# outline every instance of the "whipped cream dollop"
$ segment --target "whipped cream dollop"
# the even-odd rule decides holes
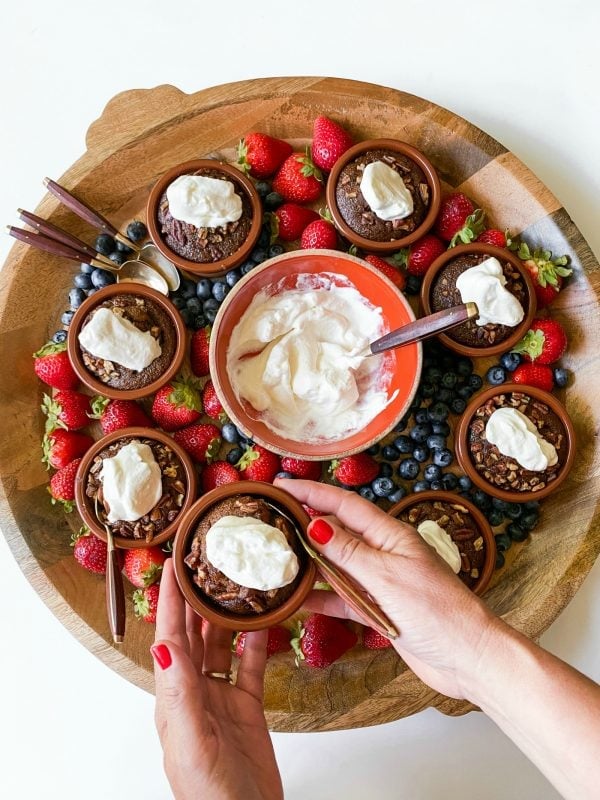
[[[485,430],[485,436],[490,443],[496,446],[502,454],[514,459],[525,469],[533,471],[542,471],[556,464],[558,460],[556,448],[541,436],[536,426],[528,417],[516,409],[507,407],[495,410],[489,418]]]
[[[140,330],[130,321],[105,307],[97,309],[90,320],[79,333],[78,340],[81,345],[95,357],[114,362],[124,367],[138,372],[149,366],[162,352],[160,344],[148,331],[144,332]]]
[[[276,286],[267,287],[255,296],[233,331],[227,354],[227,370],[236,395],[250,404],[267,424],[279,434],[296,441],[312,442],[337,440],[364,427],[389,403],[387,388],[390,376],[385,373],[383,357],[367,357],[369,343],[385,332],[381,310],[368,302],[349,281],[339,275],[323,273],[319,275],[297,275],[296,288],[278,291]]]
[[[239,195],[235,193],[233,182],[210,177],[194,175],[182,175],[170,184],[166,191],[170,214],[176,219],[199,228],[206,227],[219,227],[238,220],[242,214],[242,201]]]
[[[493,323],[512,327],[518,325],[524,317],[524,310],[518,299],[505,288],[506,281],[501,264],[495,257],[490,257],[460,274],[456,282],[463,303],[476,302],[479,312],[479,316],[475,323],[480,326]]]
[[[461,565],[461,559],[459,550],[456,544],[446,530],[433,520],[423,520],[416,529],[426,543],[435,549],[439,556],[445,560],[456,574],[460,571]]]
[[[286,537],[279,529],[256,518],[225,515],[217,520],[206,533],[206,556],[209,562],[238,585],[265,591],[273,590],[286,586],[294,580],[299,570],[298,558],[288,543]]]
[[[413,197],[399,173],[382,161],[375,161],[365,165],[360,184],[360,190],[365,200],[373,212],[381,219],[387,221],[405,218],[412,214],[414,209]]]
[[[151,447],[137,440],[133,440],[124,446],[112,457],[104,459],[99,476],[101,481],[104,499],[109,508],[108,521],[112,523],[120,520],[127,521],[136,521],[149,512],[158,502],[162,495],[162,479],[160,466],[155,459]]]

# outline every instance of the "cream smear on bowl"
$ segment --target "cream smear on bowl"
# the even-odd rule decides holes
[[[364,298],[346,277],[334,273],[298,274],[294,288],[284,288],[279,284],[268,286],[255,296],[233,331],[227,353],[227,370],[236,396],[254,408],[261,420],[280,435],[292,440],[313,443],[343,439],[364,428],[390,401],[387,390],[392,373],[386,373],[386,362],[382,356],[367,357],[369,343],[388,331],[380,309]]]

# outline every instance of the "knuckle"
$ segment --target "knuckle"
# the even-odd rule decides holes
[[[184,687],[180,684],[172,684],[164,687],[162,691],[162,697],[166,711],[174,711],[182,707],[185,702],[186,693]]]
[[[361,542],[350,535],[349,535],[344,538],[341,544],[340,548],[338,552],[338,557],[341,564],[348,564],[356,559],[357,553],[360,547]]]

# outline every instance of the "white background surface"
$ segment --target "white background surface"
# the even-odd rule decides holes
[[[598,134],[600,123],[596,65],[600,12],[594,0],[527,2],[449,3],[445,0],[324,3],[284,4],[280,2],[208,3],[105,0],[97,4],[7,0],[0,30],[0,74],[2,78],[2,123],[0,127],[0,222],[14,224],[16,207],[34,209],[42,194],[41,177],[58,176],[83,152],[85,131],[112,95],[126,89],[172,83],[189,92],[219,83],[275,75],[332,75],[379,83],[424,96],[470,119],[515,152],[562,201],[596,253],[600,255]],[[64,630],[25,581],[0,536],[0,684],[3,690],[0,717],[0,797],[15,799],[157,800],[171,796],[162,772],[161,755],[153,725],[153,699],[109,670]],[[481,714],[452,720],[432,711],[378,728],[323,734],[273,735],[287,798],[316,800],[378,798],[506,800],[512,798],[551,800],[558,795],[505,737]],[[545,646],[600,681],[600,567],[598,563],[575,599],[542,640]],[[0,257],[3,261],[11,245],[8,237],[0,237]]]

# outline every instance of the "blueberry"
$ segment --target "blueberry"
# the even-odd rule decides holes
[[[379,454],[380,449],[380,445],[376,443],[375,444],[371,446],[365,451],[368,455],[373,456],[375,456]]]
[[[429,420],[428,409],[424,408],[419,408],[414,415],[415,422],[418,424],[427,423]]]
[[[464,385],[459,387],[456,391],[458,397],[466,401],[468,401],[472,397],[473,393],[473,389],[468,385]]]
[[[202,303],[198,297],[194,296],[185,301],[187,309],[195,315],[201,312],[202,308]]]
[[[511,522],[507,528],[507,532],[512,540],[516,542],[521,542],[528,538],[529,532],[523,529],[521,526],[514,522]]]
[[[511,540],[510,536],[506,533],[502,533],[495,536],[496,546],[498,551],[505,551],[509,549],[511,545]]]
[[[282,205],[285,199],[279,193],[275,192],[269,192],[264,199],[264,206],[266,210],[270,211],[274,211]]]
[[[458,476],[458,484],[459,488],[463,491],[469,491],[472,487],[472,482],[469,477],[465,475]]]
[[[67,337],[67,331],[61,329],[55,332],[52,337],[52,342],[58,344],[66,341]]]
[[[423,382],[420,386],[420,392],[424,398],[430,398],[434,396],[436,392],[435,384],[426,382]]]
[[[496,554],[495,570],[496,569],[500,569],[504,566],[505,562],[505,558],[503,552],[502,552],[498,550]]]
[[[505,516],[512,520],[516,520],[520,518],[522,514],[523,510],[522,506],[517,503],[507,503],[505,511]]]
[[[472,494],[472,500],[475,505],[482,510],[485,510],[489,508],[491,504],[490,499],[481,489],[475,489]]]
[[[404,435],[400,435],[394,439],[393,444],[396,449],[402,454],[407,454],[412,452],[413,445],[413,441],[408,436]]]
[[[442,449],[446,447],[446,438],[438,434],[431,434],[426,441],[427,447],[432,450]]]
[[[444,388],[453,389],[456,385],[458,381],[458,376],[453,372],[446,372],[442,378],[442,385]]]
[[[217,300],[212,296],[203,302],[203,310],[207,318],[210,311],[215,313],[215,315],[218,310],[219,304]]]
[[[495,527],[501,525],[504,519],[504,515],[499,509],[491,508],[487,513],[487,517],[489,522],[492,527]]]
[[[469,377],[473,371],[472,362],[468,359],[464,358],[460,358],[456,363],[456,371],[459,376],[464,377]]]
[[[382,463],[380,466],[380,475],[384,477],[391,477],[393,473],[393,469],[391,465],[388,463]]]
[[[98,235],[95,241],[95,248],[97,252],[103,255],[107,256],[111,254],[115,249],[116,245],[115,239],[108,234],[104,233]]]
[[[76,310],[82,304],[86,297],[85,293],[83,289],[77,288],[72,288],[69,293],[69,302],[71,310]]]
[[[405,293],[408,295],[415,295],[419,294],[421,286],[421,279],[417,276],[409,274],[406,280]]]
[[[284,254],[284,248],[280,243],[275,243],[269,247],[268,253],[268,257],[271,258]]]
[[[385,445],[382,450],[382,457],[387,461],[395,461],[400,457],[400,453],[396,447],[392,445]]]
[[[411,430],[409,434],[411,439],[415,442],[420,443],[424,443],[428,437],[432,432],[431,425],[427,423],[423,424],[418,424],[414,426]]]
[[[87,290],[86,291],[86,296],[88,297],[99,291],[99,289],[97,288],[92,288]]]
[[[80,268],[80,272],[83,274],[87,275],[91,275],[95,268],[93,265],[87,264],[85,263],[81,263]]]
[[[213,324],[216,318],[218,311],[218,309],[208,309],[210,310],[205,310],[205,316],[208,324]]]
[[[269,182],[262,180],[256,182],[255,187],[257,192],[261,198],[265,198],[271,191],[271,185]]]
[[[486,380],[492,385],[499,385],[506,381],[506,370],[502,366],[498,365],[494,365],[487,370],[486,376]]]
[[[124,254],[117,250],[115,250],[109,254],[108,258],[114,263],[118,266],[120,266],[124,263],[125,259]]]
[[[440,467],[434,464],[430,464],[423,470],[423,475],[425,479],[431,482],[434,481],[441,480],[442,475],[442,471]]]
[[[261,247],[257,247],[251,252],[250,257],[252,261],[256,264],[261,263],[267,259],[268,254],[266,249]]]
[[[86,290],[92,288],[92,283],[91,278],[89,274],[78,273],[74,277],[73,283],[75,287],[79,289]]]
[[[210,280],[206,278],[201,278],[196,285],[196,296],[202,300],[206,300],[212,296],[212,284]]]
[[[126,236],[133,242],[139,242],[146,238],[148,233],[146,225],[141,220],[134,220],[129,223],[126,229]]]
[[[243,276],[247,274],[256,266],[254,262],[250,261],[246,261],[241,267],[240,270]]]
[[[456,397],[451,400],[450,406],[453,413],[458,414],[462,414],[466,407],[466,401],[460,397]]]
[[[400,462],[398,469],[398,475],[405,480],[414,480],[417,476],[419,472],[419,463],[413,458],[409,458]]]
[[[441,388],[437,393],[435,397],[436,404],[437,402],[445,404],[449,403],[452,399],[454,395],[453,390],[446,388]]]
[[[480,389],[483,385],[483,380],[480,376],[476,374],[472,374],[468,379],[467,383],[470,387],[476,391]]]
[[[370,486],[363,486],[358,490],[358,494],[365,499],[373,503],[376,499],[376,496]]]
[[[446,448],[438,449],[433,451],[433,460],[434,464],[443,468],[449,467],[453,460],[453,452]]]
[[[448,472],[443,475],[442,480],[443,488],[447,491],[453,491],[457,488],[458,484],[458,480],[456,476],[452,473]]]
[[[394,482],[388,477],[378,477],[372,482],[371,487],[374,493],[378,497],[388,497],[394,490],[396,488]]]
[[[243,454],[243,451],[241,447],[234,447],[228,452],[226,456],[226,460],[231,464],[235,464],[239,461]]]
[[[567,369],[560,367],[555,367],[553,371],[555,385],[560,388],[563,388],[567,386],[569,381],[569,372]]]
[[[413,458],[420,463],[424,463],[429,457],[429,450],[425,445],[419,444],[414,447],[412,452]]]
[[[518,367],[522,360],[520,354],[513,352],[508,352],[503,354],[500,358],[500,364],[507,372],[512,372]]]
[[[69,326],[71,322],[75,312],[72,310],[67,310],[62,314],[61,319],[61,323],[66,326]]]
[[[218,281],[213,284],[212,291],[213,296],[215,300],[219,303],[223,301],[230,290],[230,288],[227,284],[220,281]]]
[[[109,285],[114,284],[116,281],[114,274],[105,270],[97,268],[93,271],[91,275],[91,279],[92,283],[95,288],[102,288]]]
[[[429,483],[424,480],[419,480],[414,483],[413,488],[413,492],[417,493],[427,491],[431,488]]]
[[[430,406],[427,411],[429,421],[433,423],[438,422],[444,422],[448,417],[450,410],[446,404],[442,402],[437,402]]]
[[[236,269],[228,271],[225,276],[225,280],[227,284],[230,288],[234,286],[241,278],[241,272]]]
[[[389,495],[388,500],[393,503],[396,503],[403,499],[406,494],[406,490],[402,487],[398,487]]]
[[[539,515],[537,511],[526,511],[519,519],[519,526],[525,530],[530,531],[534,529],[537,525],[539,521]]]
[[[531,501],[526,501],[523,505],[524,509],[528,511],[538,511],[539,513],[540,507],[540,502],[535,500],[529,500]]]
[[[192,326],[194,330],[197,330],[203,328],[207,325],[207,320],[203,312],[194,315],[194,318],[192,322]]]
[[[187,327],[191,327],[193,322],[194,316],[193,312],[186,308],[179,311],[182,319]]]
[[[267,249],[270,243],[271,237],[271,230],[269,225],[264,224],[262,228],[261,233],[258,240],[258,248]],[[252,253],[250,257],[252,261],[253,260]]]
[[[126,256],[132,253],[133,249],[127,245],[118,240],[116,242],[116,250],[122,254],[122,255]]]
[[[443,374],[441,370],[437,367],[430,367],[425,374],[426,379],[432,383],[437,384],[441,382]]]
[[[192,297],[197,296],[196,282],[190,279],[183,278],[179,289],[178,293],[187,300]]]
[[[408,424],[409,419],[408,416],[404,416],[406,417],[402,417],[400,421],[398,422],[394,428],[394,431],[400,433],[404,430],[405,430]]]
[[[444,489],[444,486],[442,480],[435,480],[430,482],[430,488],[435,491],[440,491]]]
[[[432,423],[432,432],[435,434],[441,435],[445,437],[449,436],[451,430],[449,424],[446,422],[439,423]]]
[[[294,475],[291,473],[287,471],[279,471],[275,476],[276,478],[293,479]]]
[[[491,501],[492,507],[502,512],[503,516],[507,508],[510,504],[505,500],[499,498],[493,497]]]
[[[179,296],[175,296],[171,299],[173,304],[177,309],[181,310],[187,306],[187,302],[183,297]]]

